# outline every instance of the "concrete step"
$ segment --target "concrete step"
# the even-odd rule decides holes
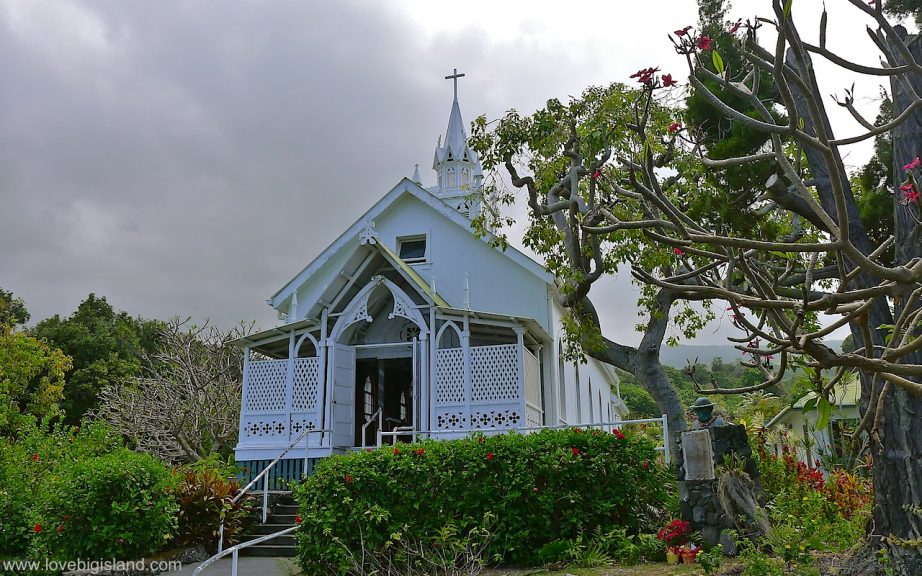
[[[272,514],[268,516],[267,523],[276,524],[286,524],[290,526],[295,524],[296,513],[290,514]]]
[[[296,546],[274,545],[268,544],[264,544],[256,545],[245,548],[240,551],[240,556],[278,557],[294,557],[298,554]]]
[[[295,523],[279,523],[271,522],[271,518],[269,523],[263,524],[259,524],[252,526],[246,536],[253,535],[269,535],[292,527]]]
[[[296,504],[277,504],[273,509],[272,513],[289,514],[299,514],[299,506]]]
[[[261,545],[282,546],[288,546],[295,547],[297,546],[297,542],[294,536],[289,534],[290,535],[279,536],[268,541]],[[243,542],[253,540],[265,535],[266,534],[254,534],[250,535],[246,535],[241,538]]]

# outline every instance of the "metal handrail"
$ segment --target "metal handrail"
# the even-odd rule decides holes
[[[204,561],[193,571],[192,576],[197,576],[206,568],[221,558],[230,554],[232,557],[231,576],[237,576],[238,560],[238,553],[241,549],[261,543],[294,532],[300,526],[296,525],[293,527],[271,534],[238,544],[225,550],[220,550],[213,556]]]
[[[328,430],[307,429],[301,434],[265,468],[242,489],[237,494],[231,501],[232,505],[236,503],[262,478],[265,477],[263,485],[262,524],[266,523],[268,512],[268,473],[283,457],[303,439],[308,438],[310,434],[315,433],[323,434],[332,431]],[[217,549],[219,553],[223,550],[224,520],[222,516],[222,520],[218,530],[218,545]],[[307,473],[308,452],[310,445],[308,440],[305,440],[305,465],[304,472]]]
[[[377,419],[378,420],[377,427],[378,431],[380,431],[382,426],[383,411],[383,407],[379,407],[377,411],[369,417],[362,427],[362,447],[363,449],[367,447],[366,436],[366,431],[368,426]]]

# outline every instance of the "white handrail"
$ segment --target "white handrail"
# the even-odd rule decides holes
[[[213,556],[204,561],[193,571],[192,576],[197,576],[206,568],[221,558],[229,554],[232,555],[232,559],[231,576],[237,576],[238,552],[242,549],[251,546],[294,532],[300,526],[296,525],[290,528],[245,542],[241,543],[222,551],[220,550]]]
[[[362,427],[362,447],[363,449],[367,447],[366,434],[367,427],[377,418],[378,421],[377,426],[378,431],[380,431],[382,424],[383,412],[383,407],[379,407],[377,411],[368,418]]]
[[[283,457],[303,439],[308,438],[311,433],[319,433],[321,434],[332,431],[328,430],[307,429],[301,434],[265,468],[242,489],[237,494],[231,501],[232,505],[237,502],[264,476],[262,511],[262,524],[266,523],[268,512],[268,486],[269,482],[268,473]],[[217,549],[219,553],[223,550],[224,523],[223,517],[218,530],[218,545]],[[309,446],[309,441],[305,439],[305,464],[304,473],[307,474],[307,453]]]

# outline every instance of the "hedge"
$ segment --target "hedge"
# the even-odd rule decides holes
[[[671,482],[667,471],[655,462],[657,454],[651,441],[639,435],[570,429],[524,435],[513,433],[489,437],[475,436],[459,440],[402,444],[325,459],[312,476],[295,489],[303,520],[298,534],[300,563],[305,573],[345,574],[351,566],[350,553],[357,554],[362,549],[379,553],[391,546],[396,536],[423,542],[450,527],[462,536],[485,525],[490,534],[485,557],[509,564],[534,564],[536,552],[547,544],[621,526],[630,534],[655,530],[656,515],[668,503],[667,487]]]

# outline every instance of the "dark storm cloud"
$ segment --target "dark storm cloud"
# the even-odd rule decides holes
[[[34,319],[71,312],[90,291],[107,296],[116,307],[151,318],[187,314],[224,323],[256,318],[264,328],[275,322],[264,301],[418,163],[426,183],[436,138],[446,127],[452,88],[442,77],[456,66],[469,75],[461,83],[462,109],[468,122],[481,111],[496,116],[511,106],[540,106],[537,96],[511,99],[511,93],[548,95],[547,85],[567,85],[596,62],[572,63],[562,56],[513,43],[489,45],[475,29],[432,37],[397,11],[372,2],[89,2],[85,4],[0,2],[0,200],[0,286],[25,297]]]

